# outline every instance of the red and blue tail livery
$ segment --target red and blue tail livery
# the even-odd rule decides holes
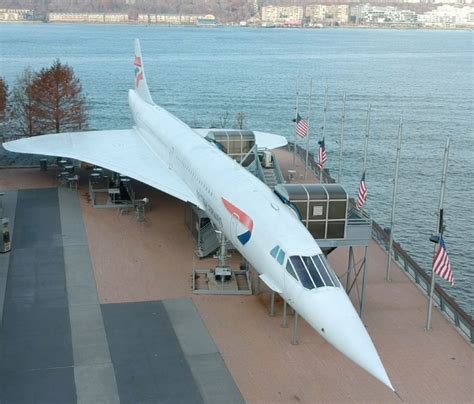
[[[136,56],[135,59],[134,65],[135,67],[135,88],[137,88],[140,81],[140,80],[144,80],[143,79],[142,67],[141,58]]]
[[[221,198],[224,205],[227,210],[232,215],[236,217],[246,230],[245,232],[237,236],[240,242],[244,245],[250,240],[252,234],[253,226],[253,220],[245,213],[237,207],[225,199]]]

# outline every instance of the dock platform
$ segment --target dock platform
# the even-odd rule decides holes
[[[224,402],[276,403],[355,402],[444,402],[473,402],[473,348],[438,311],[433,311],[433,331],[424,331],[427,300],[394,262],[391,283],[385,281],[386,253],[376,242],[370,241],[364,321],[399,397],[339,353],[304,322],[300,321],[300,345],[291,345],[291,328],[280,328],[281,300],[276,300],[277,317],[268,316],[270,291],[248,296],[205,296],[192,294],[192,276],[194,241],[184,223],[184,203],[144,185],[136,186],[137,194],[150,198],[150,210],[142,224],[131,214],[118,215],[116,210],[93,209],[87,199],[87,179],[81,178],[78,192],[56,187],[54,169],[42,173],[37,169],[1,169],[0,188],[10,198],[4,209],[13,223],[12,253],[0,256],[0,276],[7,275],[3,295],[0,281],[0,301],[4,298],[3,317],[0,332],[0,402],[38,402],[42,401],[81,402],[98,401]],[[330,254],[328,260],[341,277],[347,266],[347,252],[343,246]],[[292,157],[282,150],[279,155],[281,166],[289,165]],[[363,249],[354,248],[357,261],[363,254]],[[302,165],[299,161],[296,176],[301,174]]]

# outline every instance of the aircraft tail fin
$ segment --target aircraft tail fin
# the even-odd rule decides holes
[[[135,73],[134,88],[138,95],[145,101],[150,104],[154,104],[146,80],[141,52],[140,43],[138,39],[135,39],[135,61],[134,59]]]

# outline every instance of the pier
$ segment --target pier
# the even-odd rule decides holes
[[[63,396],[73,401],[81,397],[87,399],[85,386],[96,386],[88,392],[102,399],[140,399],[144,390],[150,393],[149,398],[192,397],[201,402],[219,402],[223,394],[234,402],[260,403],[265,402],[401,402],[398,397],[334,349],[303,321],[299,321],[299,345],[291,345],[292,329],[279,327],[283,307],[281,299],[275,299],[275,318],[268,315],[271,292],[263,288],[261,293],[248,296],[206,296],[193,294],[190,270],[193,266],[195,242],[184,223],[185,204],[161,192],[138,183],[133,184],[136,194],[151,199],[145,222],[138,222],[132,214],[118,214],[115,209],[94,209],[87,198],[88,186],[87,175],[80,175],[78,191],[57,187],[56,171],[23,168],[0,170],[0,190],[6,192],[5,215],[12,219],[13,244],[9,263],[6,255],[0,256],[0,272],[4,278],[4,294],[0,289],[0,299],[6,314],[15,289],[25,284],[13,282],[12,257],[31,247],[28,238],[21,238],[21,203],[33,206],[39,199],[27,195],[49,195],[41,206],[42,212],[75,209],[74,220],[69,221],[70,215],[62,216],[55,226],[56,249],[70,267],[90,271],[87,285],[77,279],[71,284],[66,264],[65,292],[68,300],[62,306],[69,319],[71,333],[50,330],[68,349]],[[432,331],[424,331],[427,298],[419,289],[425,278],[395,243],[392,282],[385,282],[385,269],[387,258],[385,232],[374,224],[369,250],[364,321],[392,381],[403,402],[470,402],[473,396],[472,372],[474,353],[468,338],[455,329],[445,315],[453,306],[444,295],[440,294],[446,312],[433,311]],[[5,386],[14,384],[19,392],[29,386],[19,374],[33,375],[35,367],[26,361],[16,370],[4,364],[14,363],[15,341],[9,337],[15,330],[5,315],[0,330],[1,346],[0,401],[10,402],[15,392]],[[140,374],[139,363],[150,352],[164,355],[148,338],[157,334],[170,336],[159,341],[167,347],[175,347],[167,357],[180,364],[172,372],[186,381],[186,389],[171,383],[163,386],[157,382],[161,364],[168,368],[169,361],[155,361]],[[329,261],[340,277],[344,277],[347,266],[347,247],[340,247],[329,255]],[[80,366],[106,370],[107,382],[99,392],[97,384]],[[290,181],[287,170],[292,168],[292,154],[283,149],[276,152],[286,181]],[[79,344],[81,327],[94,321],[94,342]],[[124,358],[120,337],[126,335],[135,338],[130,358]],[[75,292],[77,300],[89,292],[87,307],[95,313],[78,316],[81,302],[72,300]],[[79,247],[91,257],[88,266],[71,252]],[[304,173],[304,164],[299,160],[292,181],[296,181]],[[94,362],[92,352],[100,347],[103,354],[101,363]],[[354,247],[355,262],[364,256],[364,247]],[[40,324],[29,324],[32,335],[40,331]],[[53,366],[44,360],[39,366],[47,372]],[[133,312],[145,322],[131,324]],[[461,329],[470,320],[457,315]],[[223,378],[217,385],[209,382],[219,375]],[[82,235],[77,234],[79,217],[82,222]],[[318,179],[311,171],[308,177],[309,183]],[[127,383],[125,375],[133,376],[134,383]],[[194,333],[201,335],[196,341],[188,338]],[[37,248],[36,252],[40,257],[47,252]],[[354,290],[351,297],[357,306],[357,297]],[[37,383],[37,394],[44,392]],[[5,341],[14,348],[7,351]],[[467,324],[472,332],[472,318]],[[239,262],[235,254],[230,261]]]

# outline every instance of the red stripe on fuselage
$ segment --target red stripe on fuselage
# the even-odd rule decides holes
[[[253,229],[253,221],[250,217],[237,207],[225,199],[221,198],[224,205],[229,212],[236,215],[241,223],[250,231],[254,230]]]

